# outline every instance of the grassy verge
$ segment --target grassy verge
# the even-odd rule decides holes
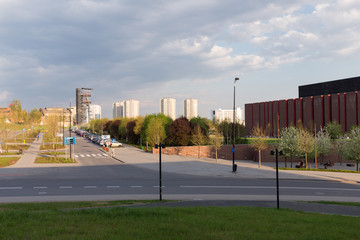
[[[5,152],[4,149],[2,153],[0,153],[0,155],[19,155],[21,154],[17,151],[18,152]]]
[[[63,152],[57,152],[49,151],[51,152],[47,152],[37,153],[40,155],[56,155],[54,154],[59,155],[64,155],[67,153]]]
[[[0,157],[0,167],[6,167],[14,164],[21,158],[19,157]]]
[[[313,201],[310,203],[316,203],[327,204],[342,205],[351,206],[355,206],[360,207],[360,202],[340,202],[324,201]]]
[[[53,145],[51,144],[44,144],[40,146],[40,150],[51,150],[49,149],[53,150]],[[56,149],[66,149],[64,148],[66,147],[61,144],[56,144]]]
[[[24,144],[8,144],[7,147],[8,150],[17,150],[21,149],[26,150],[30,147],[30,145]],[[5,145],[3,145],[1,146],[3,151],[7,149],[6,148]]]
[[[36,163],[76,163],[75,159],[66,158],[62,157],[36,157],[35,162]]]
[[[360,171],[347,170],[333,169],[318,169],[302,168],[279,168],[279,170],[288,170],[305,171],[319,171],[332,172],[336,172],[353,173],[360,173]]]
[[[360,239],[358,228],[358,218],[354,217],[299,212],[283,209],[273,209],[242,207],[210,207],[168,208],[105,208],[72,210],[62,211],[63,207],[59,208],[59,202],[55,206],[50,203],[39,203],[35,204],[0,204],[0,219],[6,219],[6,221],[0,221],[0,236],[4,239],[151,239],[189,239],[291,239]]]
[[[22,138],[18,138],[14,139],[8,139],[8,143],[24,143],[24,139]],[[33,143],[35,139],[33,138],[26,138],[25,141],[25,143]]]

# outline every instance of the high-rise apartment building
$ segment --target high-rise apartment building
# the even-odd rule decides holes
[[[96,119],[101,119],[101,107],[100,105],[90,104],[88,108],[85,111],[86,119],[85,117],[85,122],[88,123],[89,123],[89,121]]]
[[[218,110],[213,110],[211,116],[212,114],[212,119],[215,121],[220,122],[224,121],[233,122],[233,117],[234,111],[232,110],[216,109]],[[236,108],[235,112],[235,116],[236,122],[241,124],[244,123],[243,114],[243,110],[240,109],[242,108]]]
[[[186,99],[184,100],[183,111],[184,117],[190,120],[190,119],[198,116],[198,100],[196,99]]]
[[[119,118],[123,117],[124,113],[123,115],[124,109],[124,101],[117,101],[119,102],[114,102],[113,105],[113,109],[112,107],[113,113],[113,118],[116,119],[114,118]]]
[[[124,101],[124,117],[129,118],[135,118],[139,116],[139,101],[131,99],[129,100]]]
[[[160,100],[160,112],[165,115],[173,119],[174,121],[176,118],[176,99],[172,98],[164,98]]]
[[[134,118],[138,116],[139,116],[139,101],[131,99],[130,100],[114,102],[113,105],[113,118],[121,118],[125,117],[130,118]]]

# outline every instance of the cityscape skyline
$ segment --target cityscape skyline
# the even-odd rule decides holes
[[[245,103],[294,98],[298,97],[297,86],[359,76],[360,46],[357,39],[360,34],[360,2],[353,0],[284,1],[280,0],[262,1],[192,1],[184,0],[168,3],[156,0],[144,4],[131,1],[69,1],[43,1],[40,5],[23,0],[13,1],[0,1],[0,25],[1,29],[0,50],[0,106],[6,106],[15,99],[19,99],[27,110],[47,106],[68,107],[70,102],[75,105],[74,89],[80,85],[94,89],[92,101],[102,105],[103,117],[112,118],[112,101],[120,96],[124,99],[137,99],[142,103],[140,115],[158,112],[158,96],[171,96],[177,99],[197,98],[199,102],[199,116],[210,118],[211,109],[231,109],[233,101],[232,93],[234,78],[239,77],[236,86],[236,104],[243,109]],[[181,109],[183,104],[178,101],[176,108]]]

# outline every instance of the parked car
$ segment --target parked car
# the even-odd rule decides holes
[[[113,139],[111,143],[111,147],[122,147],[122,143],[119,142]]]

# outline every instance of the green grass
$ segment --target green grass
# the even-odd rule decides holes
[[[18,152],[5,152],[5,151],[4,149],[2,153],[0,153],[0,155],[19,155],[21,154],[17,151]]]
[[[30,145],[24,144],[8,144],[7,146],[8,150],[17,150],[21,149],[26,150],[30,147]],[[4,144],[2,145],[1,146],[3,151],[7,149],[6,148]]]
[[[333,169],[321,169],[317,168],[319,169],[303,168],[279,168],[279,170],[288,170],[305,171],[319,171],[332,172],[336,172],[353,173],[360,173],[360,171],[347,170]]]
[[[35,162],[36,163],[75,163],[77,162],[73,159],[61,157],[36,157]]]
[[[51,150],[49,149],[53,150],[53,145],[51,144],[44,144],[40,146],[40,150]],[[56,149],[66,149],[64,148],[66,147],[61,144],[56,144]]]
[[[53,151],[49,151],[51,152],[47,152],[37,153],[40,155],[56,155],[54,154],[59,155],[64,155],[67,153],[63,152],[56,152],[56,153]]]
[[[19,157],[0,157],[0,167],[6,167],[14,164],[21,158]]]
[[[314,203],[329,204],[340,205],[351,206],[355,206],[360,207],[360,202],[341,202],[325,201],[313,201],[310,203]]]
[[[71,203],[38,203],[34,204],[0,204],[0,233],[1,239],[151,239],[159,240],[164,239],[185,239],[189,240],[196,239],[277,239],[360,239],[360,233],[358,229],[359,218],[333,215],[299,212],[283,209],[274,209],[243,207],[214,207],[162,208],[125,208],[121,207],[71,210],[62,210],[66,208],[87,207],[81,204]]]

